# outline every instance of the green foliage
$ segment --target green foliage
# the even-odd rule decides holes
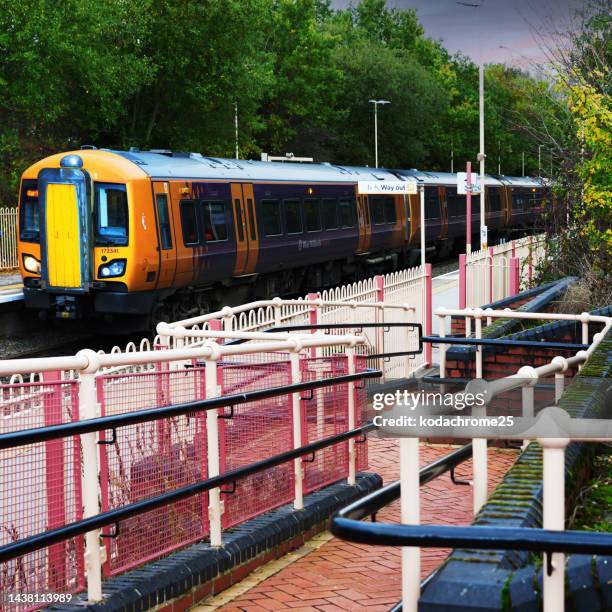
[[[238,106],[240,155],[246,157],[258,156],[262,150],[277,154],[290,151],[324,161],[374,165],[373,108],[369,98],[387,98],[392,104],[379,108],[379,155],[381,165],[449,170],[452,148],[457,170],[478,153],[478,70],[465,56],[451,57],[441,43],[427,38],[414,10],[388,8],[385,0],[362,0],[344,10],[333,10],[330,0],[66,0],[60,3],[49,0],[0,0],[0,147],[0,203],[14,203],[20,172],[29,164],[45,154],[90,143],[105,147],[173,148],[223,156],[234,155],[234,107]],[[532,173],[538,170],[533,146],[525,147],[525,125],[534,113],[557,119],[557,111],[544,84],[523,73],[500,66],[488,66],[486,73],[486,136],[489,172],[495,170],[499,154],[503,174],[520,174],[523,150],[527,150],[526,171]]]

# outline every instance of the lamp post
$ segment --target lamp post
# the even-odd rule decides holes
[[[238,107],[237,100],[234,104],[234,116],[235,138],[235,159],[239,159],[238,138]]]
[[[484,66],[482,61],[479,66],[479,113],[480,135],[480,150],[477,157],[480,163],[480,179],[481,183],[480,198],[480,223],[481,245],[482,250],[486,250],[488,240],[486,227],[485,214],[485,144],[484,121]]]
[[[538,176],[542,176],[541,163],[541,149],[545,146],[541,144],[539,145],[538,146]]]
[[[487,249],[487,234],[485,216],[485,162],[484,113],[484,66],[482,60],[479,63],[479,121],[480,127],[479,151],[477,158],[480,164],[480,180],[481,184],[480,199],[480,223],[481,249]],[[466,7],[473,8],[482,8],[482,3],[478,4],[456,0],[456,4]]]
[[[375,144],[375,167],[377,168],[379,167],[378,160],[378,138],[377,117],[377,108],[380,103],[382,105],[391,103],[387,100],[379,100],[371,99],[368,101],[374,105],[374,122]]]

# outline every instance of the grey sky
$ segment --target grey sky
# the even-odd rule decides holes
[[[545,60],[532,26],[543,36],[547,37],[550,32],[567,30],[576,10],[583,6],[584,0],[462,0],[467,3],[480,4],[479,8],[458,5],[456,0],[387,0],[390,7],[415,9],[428,37],[442,39],[445,46],[451,53],[460,51],[477,62],[504,62],[529,69]],[[350,0],[332,0],[333,8],[346,8]]]

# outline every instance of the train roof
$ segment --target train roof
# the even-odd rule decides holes
[[[429,171],[422,171],[415,169],[406,170],[400,169],[393,171],[401,176],[410,177],[422,182],[427,185],[457,185],[457,173],[452,173]],[[536,178],[530,177],[511,177],[502,175],[498,176],[485,175],[485,185],[490,186],[500,186],[507,185],[512,186],[535,187],[541,187],[543,183]]]
[[[265,162],[261,161],[228,159],[204,156],[197,153],[180,153],[153,151],[144,152],[126,151],[111,151],[131,161],[152,178],[216,179],[293,181],[316,182],[342,182],[353,183],[357,181],[397,181],[398,177],[385,169],[345,166],[323,163]]]

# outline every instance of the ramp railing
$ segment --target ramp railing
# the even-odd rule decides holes
[[[612,318],[584,313],[576,315],[467,309],[457,310],[439,308],[436,313],[439,319],[439,336],[422,338],[424,342],[440,343],[440,378],[445,382],[445,316],[459,316],[474,318],[477,338],[453,339],[453,343],[476,345],[476,379],[467,384],[466,393],[484,392],[486,400],[482,407],[472,407],[472,417],[487,417],[487,408],[495,398],[512,390],[521,390],[520,416],[530,426],[506,433],[484,433],[480,427],[476,438],[466,426],[455,432],[444,430],[444,438],[472,438],[471,450],[473,465],[473,512],[477,514],[486,501],[488,489],[487,445],[489,439],[521,439],[525,445],[529,440],[537,440],[543,449],[543,529],[496,528],[483,526],[467,527],[420,525],[419,478],[419,435],[436,436],[426,428],[414,428],[410,437],[400,437],[400,481],[346,508],[332,519],[332,531],[335,535],[352,541],[378,545],[402,545],[402,610],[417,612],[420,593],[420,547],[465,547],[490,550],[527,550],[545,553],[544,592],[544,612],[562,612],[564,608],[564,592],[565,552],[609,554],[612,547],[612,535],[565,531],[565,450],[570,441],[610,442],[612,436],[600,437],[607,431],[612,431],[609,421],[594,423],[600,436],[573,434],[555,438],[548,427],[560,418],[571,420],[569,415],[555,406],[548,406],[540,411],[535,422],[535,385],[546,376],[555,376],[554,397],[557,403],[564,391],[566,373],[572,368],[579,368],[589,359],[612,328]],[[523,366],[513,375],[491,381],[482,381],[482,348],[491,340],[480,337],[483,319],[510,318],[540,320],[571,320],[582,324],[582,348],[569,358],[558,356],[540,367]],[[369,513],[375,512],[398,496],[401,500],[401,525],[358,522]],[[600,324],[603,328],[589,341],[589,324]],[[510,344],[526,344],[520,341],[496,340]],[[575,430],[583,432],[584,421]],[[393,429],[386,428],[387,435],[393,435]]]

